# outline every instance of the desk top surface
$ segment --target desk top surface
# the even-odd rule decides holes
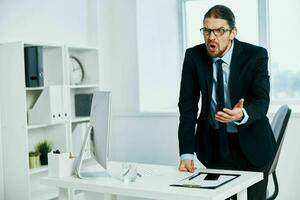
[[[74,177],[53,178],[47,177],[41,179],[41,184],[63,188],[68,188],[105,193],[157,199],[182,199],[197,200],[201,199],[214,200],[225,199],[239,192],[263,179],[263,174],[259,172],[239,171],[208,169],[198,169],[195,173],[200,172],[207,172],[227,174],[241,174],[237,178],[215,189],[184,188],[168,186],[193,174],[185,172],[179,172],[176,166],[156,165],[136,163],[133,163],[137,170],[142,176],[137,178],[135,182],[124,183],[122,180],[122,162],[109,162],[108,167],[108,171],[112,177],[87,178],[81,179]],[[90,172],[102,170],[100,166],[92,165],[84,169],[84,171],[90,171]]]

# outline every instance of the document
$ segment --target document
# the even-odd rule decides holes
[[[170,185],[171,186],[179,187],[196,188],[201,188],[214,189],[219,187],[233,180],[239,176],[238,174],[223,174],[213,173],[199,172],[197,173],[192,175],[175,183]]]

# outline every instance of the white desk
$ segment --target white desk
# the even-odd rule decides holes
[[[121,163],[117,162],[109,162],[108,169],[112,177],[88,179],[79,179],[74,177],[56,178],[51,178],[47,177],[41,179],[41,183],[50,186],[59,187],[59,200],[68,200],[72,199],[72,195],[69,189],[75,189],[94,192],[104,193],[106,199],[117,199],[115,195],[123,195],[136,197],[149,198],[163,200],[223,200],[237,193],[238,200],[247,200],[247,188],[263,179],[263,174],[258,172],[233,171],[225,170],[203,169],[199,169],[200,171],[207,172],[213,172],[231,174],[240,174],[242,175],[226,184],[221,186],[214,190],[210,189],[171,187],[170,185],[192,174],[189,173],[179,172],[175,166],[167,166],[157,165],[141,164],[135,163],[139,173],[143,175],[134,182],[128,183],[123,183],[120,178],[121,176]],[[96,169],[95,167],[89,167],[88,170],[92,171]]]

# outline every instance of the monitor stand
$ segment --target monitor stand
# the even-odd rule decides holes
[[[92,178],[107,177],[111,177],[111,176],[108,172],[104,171],[90,171],[92,172],[88,171],[90,172],[82,172],[80,173],[80,177],[78,176],[80,178]]]
[[[90,125],[87,129],[82,146],[80,152],[79,156],[77,157],[75,163],[74,172],[73,174],[78,178],[82,178],[80,179],[87,178],[92,178],[107,177],[111,177],[110,175],[106,170],[102,171],[87,171],[85,172],[81,170],[84,156],[84,153],[87,147],[87,144],[89,140],[90,136],[92,132],[93,127]],[[100,165],[98,162],[96,163]]]

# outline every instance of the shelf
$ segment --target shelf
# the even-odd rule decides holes
[[[70,87],[71,89],[84,88],[96,88],[100,86],[96,84],[90,84],[88,85],[71,85]]]
[[[46,88],[44,87],[26,87],[26,91],[31,91],[42,90]]]
[[[89,121],[90,119],[90,117],[78,117],[76,118],[71,120],[72,123],[85,122]]]
[[[45,124],[28,124],[27,127],[28,130],[42,128],[48,127],[53,126],[51,127],[56,126],[57,126],[65,124],[65,122],[61,122],[59,123]]]
[[[32,125],[28,125],[27,128],[27,129],[31,129],[42,128],[49,126],[50,125],[44,124],[30,124]]]
[[[41,167],[30,169],[30,175],[34,175],[40,173],[48,171],[48,166],[41,166]]]

